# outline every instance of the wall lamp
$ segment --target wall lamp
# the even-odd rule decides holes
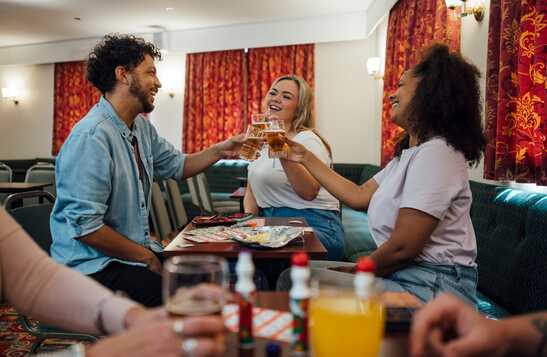
[[[476,5],[472,6],[468,5],[469,0],[445,0],[446,5],[448,9],[455,11],[457,9],[461,7],[462,9],[460,14],[461,18],[469,15],[473,15],[478,22],[482,21],[484,17],[485,11],[485,7],[482,0],[476,1]]]
[[[380,57],[371,57],[367,59],[366,65],[368,74],[375,79],[380,80],[378,79],[383,79],[383,75],[380,73],[381,61]]]
[[[21,94],[19,89],[14,87],[8,87],[6,88],[2,88],[2,97],[7,100],[11,100],[16,105],[18,105],[20,100]]]

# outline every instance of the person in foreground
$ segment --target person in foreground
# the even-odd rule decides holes
[[[268,158],[267,145],[259,157],[248,166],[248,184],[244,199],[244,211],[256,214],[260,213],[267,217],[304,217],[327,250],[329,259],[341,259],[343,252],[343,230],[339,213],[339,202],[319,184],[301,164],[284,159]],[[284,122],[287,137],[301,144],[313,153],[329,167],[332,163],[332,154],[329,144],[313,129],[312,94],[310,87],[301,77],[288,75],[276,78],[262,103],[262,107],[272,117]]]
[[[413,319],[410,336],[411,352],[411,357],[437,356],[448,357],[475,357],[528,356],[547,357],[547,311],[508,318],[499,321],[487,319],[472,308],[453,296],[447,294],[443,294],[432,301],[416,313]]]
[[[150,113],[154,108],[154,99],[161,85],[156,74],[154,59],[161,59],[160,51],[152,44],[134,36],[108,35],[90,53],[87,63],[87,78],[103,95],[98,102],[74,127],[62,147],[56,161],[56,179],[57,197],[50,221],[53,242],[50,253],[55,260],[91,277],[112,290],[121,290],[140,303],[151,307],[161,305],[161,280],[162,244],[150,237],[149,210],[151,199],[151,187],[154,179],[179,179],[195,175],[222,158],[235,155],[241,146],[243,135],[236,136],[197,153],[186,155],[177,150],[156,132],[150,121],[139,113]]]
[[[139,357],[192,355],[196,356],[219,355],[223,353],[224,346],[218,336],[223,334],[224,326],[221,318],[212,316],[188,318],[181,320],[168,319],[165,310],[160,308],[149,310],[130,300],[117,296],[94,281],[74,271],[52,261],[31,239],[9,215],[0,207],[0,302],[7,302],[15,307],[18,312],[29,315],[45,323],[68,330],[97,335],[113,334],[86,348],[85,356],[90,357],[131,356]]]
[[[481,110],[478,69],[456,53],[450,53],[447,45],[435,44],[426,51],[418,64],[403,74],[396,92],[390,96],[392,121],[405,130],[405,136],[399,143],[395,157],[375,176],[360,186],[340,176],[299,143],[287,140],[290,147],[289,159],[301,163],[321,185],[341,201],[354,209],[368,210],[370,229],[378,248],[370,257],[377,263],[377,275],[383,278],[384,287],[390,291],[409,292],[426,302],[442,291],[449,291],[474,304],[477,277],[476,264],[476,240],[470,217],[471,195],[468,179],[468,165],[479,161],[486,143],[481,124]],[[352,286],[354,263],[312,262],[312,273],[321,281]],[[288,289],[289,273],[284,272],[278,282],[278,289]]]

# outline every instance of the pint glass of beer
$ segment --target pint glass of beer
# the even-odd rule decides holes
[[[248,126],[245,136],[245,141],[240,151],[240,158],[244,160],[251,161],[255,160],[258,156],[258,152],[262,149],[263,143],[264,134],[264,130],[267,126],[267,114],[254,113],[252,117],[251,125]]]
[[[211,255],[194,255],[190,256],[176,256],[169,259],[164,263],[163,278],[163,296],[166,309],[170,317],[181,317],[211,315],[221,315],[229,282],[229,276],[228,265],[225,259]]]
[[[279,120],[270,120],[267,127],[264,131],[265,138],[269,146],[269,158],[287,158],[288,148],[284,140],[285,136],[285,132],[284,123]]]
[[[257,159],[258,153],[261,149],[263,145],[263,133],[262,129],[257,129],[254,125],[249,125],[246,132],[245,136],[245,140],[240,150],[240,158],[244,160],[251,161]]]

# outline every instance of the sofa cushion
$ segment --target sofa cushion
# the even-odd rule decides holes
[[[534,284],[544,285],[539,280],[545,280],[545,269],[542,274],[538,270],[544,263],[534,268],[525,263],[529,258],[533,262],[538,260],[537,254],[541,252],[528,250],[528,246],[538,246],[537,239],[530,235],[531,224],[527,222],[530,209],[545,195],[499,187],[496,189],[498,193],[491,205],[486,202],[483,208],[475,207],[473,214],[478,221],[472,221],[477,229],[477,246],[478,254],[477,258],[479,277],[478,288],[490,298],[499,303],[512,313],[518,313],[527,311],[528,300],[525,296],[536,290]],[[482,193],[474,194],[476,198],[480,197]],[[479,198],[476,203],[482,202]],[[486,195],[490,194],[482,192]]]
[[[342,222],[344,229],[345,236],[344,243],[344,254],[345,260],[356,262],[360,257],[370,255],[377,247],[369,230],[368,219],[366,212],[354,210],[344,205],[342,207]]]
[[[247,177],[247,170],[248,162],[243,160],[219,160],[219,161],[207,169],[205,173],[210,191],[213,193],[225,193],[230,194],[240,186],[240,182],[236,177]],[[189,190],[185,179],[178,181],[181,193],[188,193]]]
[[[209,188],[212,193],[226,193],[230,194],[240,186],[240,182],[236,177],[247,177],[247,170],[248,162],[243,160],[219,160],[219,161],[207,169],[205,172],[208,182]]]
[[[363,167],[359,180],[359,184],[363,184],[371,178],[377,173],[381,170],[381,167],[376,165],[366,164]]]
[[[518,313],[522,313],[541,310],[547,310],[547,195],[540,195],[542,196],[528,211],[528,218],[524,227],[525,237],[516,244],[515,261],[510,289],[511,295],[511,302],[510,306]]]
[[[496,196],[496,190],[498,186],[473,181],[469,181],[472,194],[472,202],[470,214],[477,240],[481,240],[483,236],[489,234],[494,228],[494,200]]]
[[[501,319],[506,317],[510,315],[504,308],[483,294],[479,291],[477,291],[476,298],[476,306],[479,312],[484,315],[488,318],[493,319]]]
[[[333,168],[337,173],[349,180],[357,184],[358,184],[362,173],[364,164],[354,164],[338,163],[334,163]]]

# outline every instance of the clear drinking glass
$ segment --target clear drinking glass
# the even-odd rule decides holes
[[[189,256],[178,256],[170,258],[165,262],[163,272],[163,296],[166,309],[170,316],[175,317],[210,315],[221,315],[228,289],[229,277],[228,265],[225,259],[211,255],[193,255]]]
[[[263,145],[262,130],[259,130],[252,125],[249,125],[245,134],[245,140],[240,150],[240,158],[244,160],[251,161],[255,160],[258,156],[258,152],[262,149]]]
[[[384,330],[384,306],[381,296],[381,284],[375,283],[369,298],[365,299],[358,298],[353,289],[333,284],[318,286],[318,282],[314,282],[312,290],[312,297],[309,310],[310,346],[315,357],[338,356],[378,356]]]
[[[240,151],[240,158],[249,161],[253,161],[258,157],[258,153],[262,148],[263,146],[264,130],[267,126],[268,119],[267,114],[257,113],[253,113],[251,119],[251,124],[247,128],[245,136],[245,141]]]
[[[288,147],[285,142],[285,129],[284,122],[280,120],[269,120],[266,129],[264,130],[264,134],[267,142],[269,146],[269,158],[286,158],[288,153]]]

